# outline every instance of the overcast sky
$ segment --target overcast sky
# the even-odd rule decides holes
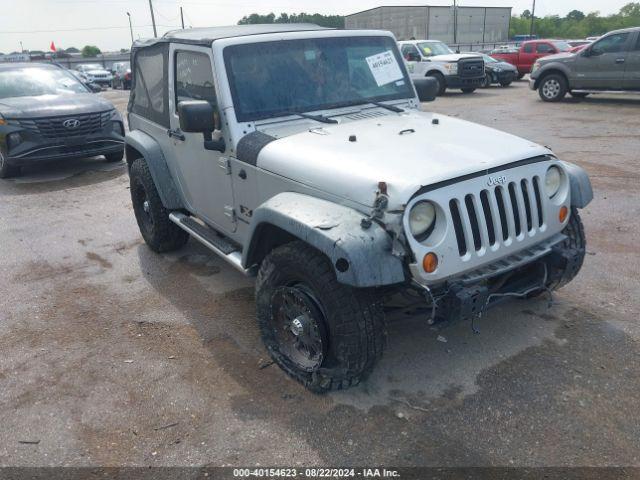
[[[135,38],[153,36],[148,0],[0,0],[0,52],[6,53],[19,50],[21,40],[25,49],[36,50],[48,50],[52,41],[59,47],[66,48],[72,46],[79,48],[87,44],[96,45],[105,52],[130,47],[130,34],[126,11],[131,13]],[[153,0],[159,36],[166,31],[180,26],[179,5],[184,8],[186,25],[197,27],[234,24],[245,15],[252,13],[299,13],[347,14],[381,5],[425,5],[431,2],[416,0],[325,0],[321,2],[308,0],[275,0],[269,1],[247,0]],[[599,11],[603,14],[615,13],[629,0],[537,0],[536,15],[558,14],[564,15],[575,8],[586,12]],[[531,7],[531,0],[459,0],[461,6],[511,6],[515,14]],[[446,1],[432,1],[431,5],[448,5]]]

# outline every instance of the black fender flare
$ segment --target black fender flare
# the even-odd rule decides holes
[[[571,205],[578,208],[584,208],[593,200],[593,189],[588,175],[584,169],[574,164],[564,161],[561,162],[569,177],[571,198]]]
[[[248,244],[243,253],[242,262],[246,269],[252,261],[254,249],[265,240],[260,233],[262,225],[272,225],[305,242],[325,254],[333,265],[337,280],[341,283],[357,287],[370,287],[397,284],[405,281],[405,271],[402,259],[391,254],[392,240],[388,233],[374,221],[368,229],[361,228],[361,220],[367,216],[349,207],[299,193],[286,192],[276,195],[254,210],[248,234]]]
[[[184,209],[184,203],[171,174],[164,156],[161,147],[155,139],[149,135],[139,130],[134,130],[126,135],[125,140],[125,148],[128,166],[137,158],[143,157],[147,163],[152,176],[153,180],[163,204],[168,210]]]

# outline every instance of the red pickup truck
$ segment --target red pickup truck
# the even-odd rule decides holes
[[[525,74],[530,73],[532,66],[537,59],[546,56],[557,53],[570,51],[571,47],[565,40],[541,39],[527,41],[522,43],[517,51],[512,51],[497,52],[489,54],[494,58],[510,63],[517,67],[519,73],[517,78],[522,78]]]

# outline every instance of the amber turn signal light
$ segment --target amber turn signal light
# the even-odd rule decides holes
[[[430,252],[425,255],[423,259],[423,268],[426,273],[433,273],[437,269],[438,263],[438,258],[436,254]]]
[[[559,220],[562,224],[567,219],[568,213],[568,209],[566,206],[562,206],[559,211]]]

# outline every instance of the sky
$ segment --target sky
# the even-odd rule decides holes
[[[153,36],[148,0],[0,0],[0,52],[7,53],[21,50],[20,41],[25,50],[48,50],[52,41],[57,48],[82,47],[88,44],[97,46],[104,51],[116,51],[130,46],[131,40],[127,12],[131,14],[134,38],[143,38]],[[450,1],[408,0],[325,0],[321,2],[308,0],[152,0],[158,27],[158,36],[166,31],[180,27],[179,7],[183,6],[185,26],[202,27],[236,24],[239,19],[251,13],[297,13],[301,12],[343,15],[382,5],[449,5]],[[575,8],[584,12],[599,11],[604,15],[615,13],[630,0],[536,0],[536,15],[558,14],[562,16]],[[518,14],[527,9],[531,9],[531,0],[459,0],[460,6],[513,6],[513,12]]]

